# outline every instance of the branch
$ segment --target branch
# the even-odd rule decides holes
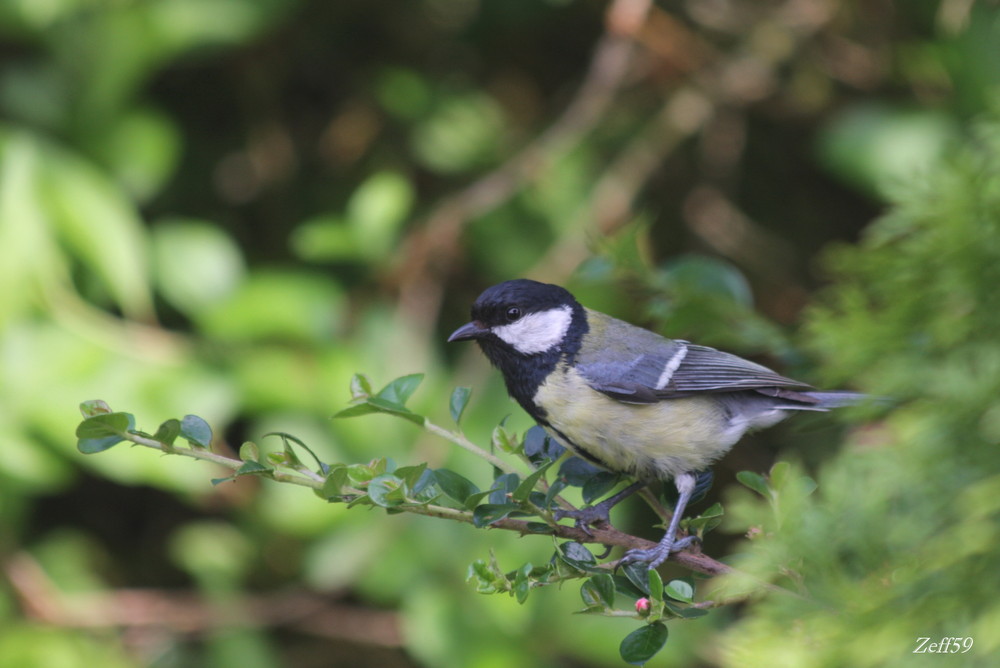
[[[581,543],[591,543],[622,547],[626,549],[647,549],[654,546],[653,542],[620,531],[612,527],[595,527],[588,533],[573,525],[551,524],[550,528],[552,536]],[[169,446],[154,439],[134,433],[130,432],[122,435],[123,439],[134,444],[157,450],[165,454],[178,455],[211,462],[237,472],[246,465],[246,461],[218,454],[204,448]],[[434,504],[412,504],[395,505],[392,510],[474,524],[473,512]],[[687,568],[708,575],[718,575],[733,572],[730,567],[703,554],[687,552],[679,552],[671,555],[670,559]],[[271,467],[266,475],[276,481],[321,490],[326,478],[313,471],[285,472]],[[502,460],[486,452],[463,437],[426,420],[425,427],[455,443],[462,445],[505,471],[512,471],[511,467]],[[539,534],[526,520],[505,518],[489,524],[491,528],[518,532],[522,535]]]
[[[436,424],[425,418],[423,425],[425,429],[457,445],[488,462],[496,468],[506,473],[519,473],[509,463],[484,450],[460,433],[447,429]]]

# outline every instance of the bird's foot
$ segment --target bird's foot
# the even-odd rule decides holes
[[[610,506],[602,502],[595,505],[579,509],[557,509],[554,514],[554,517],[557,521],[562,519],[569,518],[573,519],[576,527],[584,532],[589,536],[593,535],[590,529],[590,525],[610,525]]]
[[[597,504],[580,509],[557,509],[553,515],[557,521],[566,518],[571,518],[575,520],[575,526],[583,531],[589,536],[593,536],[590,530],[590,525],[603,525],[610,526],[610,511],[615,505],[645,486],[645,481],[637,481],[612,496]]]
[[[621,567],[636,563],[646,563],[650,570],[655,569],[669,558],[670,554],[681,551],[696,542],[700,542],[699,537],[691,535],[677,540],[662,540],[655,547],[647,549],[634,549],[627,551],[619,562],[617,567]]]

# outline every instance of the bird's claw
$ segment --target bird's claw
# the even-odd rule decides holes
[[[575,526],[589,536],[593,535],[589,527],[593,525],[598,526],[610,526],[610,510],[621,501],[642,488],[646,483],[642,481],[637,481],[612,496],[597,504],[580,509],[557,509],[553,515],[556,521],[566,518],[571,518],[575,520]]]
[[[609,509],[599,504],[580,509],[559,509],[555,511],[554,516],[556,521],[567,518],[574,519],[575,526],[589,536],[593,536],[590,526],[605,526],[610,525]]]
[[[669,558],[670,554],[681,551],[696,542],[701,542],[699,537],[693,535],[670,541],[662,541],[653,548],[645,549],[634,549],[627,551],[619,562],[617,567],[623,567],[635,563],[647,563],[650,570],[657,568]]]

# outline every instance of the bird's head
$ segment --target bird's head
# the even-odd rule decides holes
[[[586,326],[586,319],[582,307],[568,291],[559,286],[523,279],[517,279],[498,284],[485,290],[474,303],[471,310],[472,321],[453,332],[447,341],[475,340],[494,363],[498,363],[498,357],[514,356],[531,357],[556,352],[567,352],[567,346],[578,340]]]

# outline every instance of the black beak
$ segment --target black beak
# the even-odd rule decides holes
[[[479,323],[474,321],[464,325],[456,330],[448,337],[447,342],[470,340],[481,338],[489,332],[489,328],[485,328]]]

